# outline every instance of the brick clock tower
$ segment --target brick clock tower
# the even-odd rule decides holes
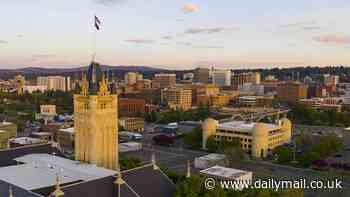
[[[92,62],[89,67],[87,75],[83,76],[80,94],[74,94],[74,119],[75,141],[75,159],[79,161],[86,162],[109,169],[116,170],[118,167],[118,109],[118,97],[110,92],[108,88],[108,82],[98,63]]]

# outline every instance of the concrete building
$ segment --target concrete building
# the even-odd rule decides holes
[[[48,90],[46,85],[27,85],[23,87],[23,91],[29,93],[38,92],[36,91],[43,92],[44,92]]]
[[[159,88],[164,89],[162,88],[167,88],[175,86],[176,82],[176,74],[166,74],[163,73],[159,74],[155,74],[155,75],[152,82],[152,87],[155,88]]]
[[[133,72],[129,72],[124,75],[124,80],[126,85],[131,85],[136,84],[137,81],[142,81],[143,79],[143,75],[139,73]]]
[[[342,108],[343,98],[339,97],[331,97],[327,98],[317,98],[305,99],[301,99],[300,98],[299,103],[309,107],[311,107],[322,111],[323,110],[331,110],[333,109],[337,111],[337,112],[341,112]]]
[[[74,149],[74,137],[75,139],[74,131],[74,127],[69,127],[71,128],[65,128],[59,129],[56,133],[57,142],[59,143],[62,148],[72,150]]]
[[[120,98],[119,101],[119,116],[124,117],[122,116],[131,117],[143,117],[145,113],[145,99],[139,98]]]
[[[210,69],[206,68],[199,68],[201,67],[194,69],[194,77],[193,81],[196,83],[201,83],[205,84],[209,83],[209,81]]]
[[[198,169],[206,169],[212,167],[216,165],[226,165],[227,163],[226,157],[224,154],[220,154],[212,153],[211,154],[203,155],[205,156],[196,157],[194,161],[194,167]]]
[[[251,171],[247,171],[230,168],[220,166],[216,165],[207,169],[202,170],[201,169],[200,174],[204,175],[204,176],[213,178],[216,180],[227,180],[234,181],[237,183],[233,189],[238,190],[242,190],[248,188],[250,184],[252,184],[253,177],[253,173]]]
[[[254,85],[259,85],[261,81],[261,77],[260,73],[256,72],[249,72],[247,73],[233,74],[231,78],[232,82],[231,81],[233,89],[237,89],[238,87],[247,83],[250,83]]]
[[[88,80],[84,75],[82,85],[82,89],[80,94],[74,94],[74,120],[75,142],[75,159],[79,161],[84,161],[109,169],[117,169],[118,165],[118,145],[117,147],[118,139],[118,96],[111,94],[108,88],[107,81],[101,70],[99,63],[92,62],[89,67],[88,72]]]
[[[17,134],[17,125],[13,123],[7,122],[0,122],[0,150],[9,148],[9,139],[14,138],[16,138]]]
[[[143,118],[131,117],[123,117],[119,119],[119,125],[123,127],[125,131],[132,131],[143,132],[144,130],[145,123]]]
[[[44,76],[46,77],[41,76],[37,78],[37,85],[40,86],[46,86],[48,90],[58,91],[56,90],[64,91],[69,91],[71,90],[71,86],[70,77],[58,76]]]
[[[255,122],[233,121],[229,121],[220,123],[213,119],[209,118],[202,123],[203,134],[203,149],[206,149],[207,140],[210,136],[214,136],[216,141],[225,140],[229,142],[234,139],[238,139],[240,143],[241,148],[248,153],[257,158],[262,158],[267,156],[269,152],[273,150],[276,147],[281,145],[285,143],[290,143],[291,139],[292,131],[292,126],[291,121],[285,118],[281,120],[276,124],[271,124]]]
[[[14,79],[15,81],[15,85],[17,90],[17,94],[19,95],[23,95],[24,91],[25,81],[25,77],[21,75],[17,75],[17,77],[16,75]]]
[[[221,87],[226,86],[231,86],[231,70],[222,70],[217,69],[213,70],[211,74],[212,74],[212,81],[215,85],[216,84]]]
[[[264,86],[260,84],[246,83],[243,84],[238,86],[238,91],[242,94],[248,94],[259,95],[263,95],[264,93]]]
[[[192,90],[181,87],[173,87],[171,88],[167,88],[162,90],[161,93],[161,99],[162,103],[166,104],[172,109],[176,109],[189,110],[192,106]]]
[[[272,106],[274,97],[272,96],[242,96],[238,97],[236,104],[241,107],[263,107]]]
[[[277,98],[282,101],[290,102],[291,103],[295,103],[299,102],[300,99],[306,99],[307,97],[308,90],[308,86],[299,82],[295,81],[289,81],[287,82],[281,83],[278,85],[277,92]]]

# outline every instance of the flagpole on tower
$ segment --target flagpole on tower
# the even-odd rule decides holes
[[[93,38],[93,47],[92,62],[94,62],[95,61],[97,46],[96,47],[97,43],[97,31],[100,30],[101,21],[100,20],[96,15],[94,15],[94,19],[93,32],[94,30],[93,35],[94,33]]]

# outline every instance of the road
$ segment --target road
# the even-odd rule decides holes
[[[317,171],[310,169],[297,168],[289,166],[279,165],[264,161],[249,160],[251,161],[244,161],[234,164],[232,167],[253,172],[254,179],[260,179],[273,178],[276,180],[298,180],[304,177],[307,181],[320,180],[333,180],[336,178],[342,180],[344,189],[341,191],[328,191],[331,193],[324,191],[320,192],[320,190],[316,191],[309,190],[305,192],[306,196],[323,196],[318,193],[322,193],[326,196],[332,196],[336,194],[337,197],[348,196],[350,195],[350,176],[341,176],[324,172]],[[157,146],[144,142],[142,151],[126,153],[127,155],[131,155],[140,158],[143,163],[150,163],[152,153],[156,155],[156,160],[159,166],[163,166],[180,173],[185,173],[187,168],[187,162],[189,159],[192,163],[196,157],[202,156],[208,154],[207,152],[184,149],[180,148]],[[192,173],[198,173],[200,169],[195,169],[192,165]]]

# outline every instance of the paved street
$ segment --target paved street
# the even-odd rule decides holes
[[[320,191],[314,191],[316,192],[310,190],[306,191],[307,196],[333,196],[335,194],[339,197],[346,196],[350,195],[350,177],[340,177],[340,176],[325,172],[321,172],[310,169],[303,169],[273,164],[269,162],[261,161],[243,161],[245,162],[238,163],[233,166],[235,168],[252,171],[255,179],[263,178],[273,178],[277,180],[297,180],[301,178],[305,178],[309,181],[316,180],[332,180],[335,178],[342,180],[344,189],[341,191],[330,191],[330,194],[326,191],[322,191],[322,195]],[[125,155],[134,156],[141,159],[141,161],[148,164],[151,160],[152,151],[153,153],[154,151],[158,165],[163,166],[176,171],[180,173],[186,173],[187,162],[189,159],[192,163],[195,158],[199,156],[206,155],[207,153],[203,151],[196,151],[178,148],[167,147],[159,146],[153,146],[146,142],[142,151],[124,153]],[[191,168],[193,173],[198,172],[198,169]]]

